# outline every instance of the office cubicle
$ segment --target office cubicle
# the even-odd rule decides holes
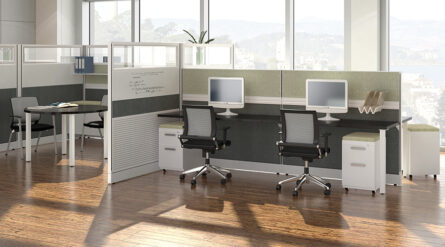
[[[109,127],[107,133],[109,137],[109,149],[108,162],[109,182],[113,183],[158,170],[158,125],[171,120],[157,118],[158,113],[179,109],[180,75],[179,44],[133,43],[110,43],[108,50],[109,57],[108,72],[108,103],[109,107],[108,116]]]
[[[11,117],[10,119],[11,111],[11,107],[10,98],[15,97],[18,95],[17,89],[18,85],[19,77],[18,79],[19,73],[19,45],[0,45],[0,113],[0,151],[5,151],[8,140],[10,129]],[[14,142],[11,147],[15,147],[15,143]],[[14,141],[16,137],[14,135],[13,139]]]
[[[185,104],[207,104],[208,77],[245,77],[245,108],[237,111],[241,113],[278,116],[281,109],[305,109],[305,85],[306,79],[347,79],[349,84],[349,111],[345,114],[334,114],[342,119],[364,119],[380,121],[400,121],[400,89],[401,77],[399,72],[358,72],[336,71],[291,71],[269,70],[223,70],[183,69],[183,100]],[[303,162],[299,159],[280,159],[274,142],[280,139],[279,133],[280,129],[276,121],[258,121],[254,123],[247,121],[227,120],[220,124],[231,126],[230,135],[232,146],[226,150],[214,155],[214,164],[230,168],[258,171],[292,173],[299,173],[298,169],[289,165],[294,165],[301,169]],[[342,129],[326,127],[323,131],[332,133],[330,141],[332,151],[328,158],[323,160],[314,162],[312,171],[321,176],[333,178],[341,178],[341,137],[355,131],[364,131],[360,129]],[[400,184],[400,134],[396,127],[387,132],[387,176],[389,183]],[[367,92],[373,90],[384,91],[385,103],[383,111],[375,114],[360,114],[357,108],[365,99]]]

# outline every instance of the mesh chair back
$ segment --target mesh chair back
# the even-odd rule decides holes
[[[183,111],[184,109],[184,135],[190,136],[209,137],[216,137],[215,115],[213,107],[209,106],[184,106]]]
[[[39,106],[38,101],[36,97],[17,97],[15,98],[11,98],[11,103],[12,107],[13,115],[21,117],[21,120],[24,125],[25,122],[25,114],[24,110],[26,107]],[[31,114],[31,122],[35,122],[40,120],[40,114]],[[13,119],[14,124],[17,124],[19,122],[19,118],[14,117],[14,121]]]
[[[101,106],[107,106],[108,104],[108,95],[104,95],[101,102]],[[104,113],[102,112],[100,112],[99,115],[102,120],[103,120],[104,116]]]
[[[318,131],[319,133],[318,124],[318,120],[315,112],[311,111],[300,111],[282,110],[281,114],[283,121],[283,140],[290,143],[309,144],[318,144]]]

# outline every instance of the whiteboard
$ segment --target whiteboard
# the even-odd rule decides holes
[[[160,68],[123,68],[113,69],[112,76],[112,101],[126,100],[133,99],[179,94],[179,69],[176,67],[164,67]]]

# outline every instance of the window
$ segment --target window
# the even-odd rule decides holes
[[[302,70],[344,70],[344,0],[295,0],[295,23],[294,52],[295,56],[294,59],[295,69]]]
[[[186,42],[190,38],[183,30],[185,29],[191,33],[196,37],[200,32],[200,0],[165,0],[161,1],[157,0],[140,0],[140,10],[141,22],[140,27],[141,41],[146,42]]]
[[[90,6],[91,7],[90,26],[90,44],[107,44],[108,42],[115,41],[126,42],[131,41],[131,0],[120,0],[118,1],[100,1],[92,2]]]
[[[445,26],[445,15],[443,15],[443,9],[445,9],[445,1],[441,0],[427,0],[423,1],[411,0],[391,0],[390,4],[390,71],[402,71],[402,116],[413,116],[413,123],[426,123],[442,127],[441,130],[441,144],[445,146]]]
[[[235,43],[235,68],[242,69],[282,69],[285,65],[285,0],[245,0],[241,1],[237,0],[210,0],[210,9],[209,13],[210,23],[209,31],[211,38],[215,38],[214,43]]]

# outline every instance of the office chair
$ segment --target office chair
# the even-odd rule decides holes
[[[311,162],[315,159],[321,159],[328,156],[327,155],[330,151],[328,144],[328,133],[323,135],[324,139],[324,146],[320,148],[319,137],[319,128],[317,116],[315,111],[281,110],[282,134],[282,140],[277,142],[278,152],[279,155],[285,157],[298,157],[303,159],[305,163],[304,174],[298,177],[292,177],[279,182],[276,186],[276,190],[281,190],[281,186],[282,184],[296,180],[296,186],[293,192],[294,197],[298,195],[298,190],[307,179],[324,188],[324,194],[329,196],[330,192],[331,184],[326,182],[319,177],[314,176],[309,173],[309,162]]]
[[[231,143],[227,138],[228,127],[223,128],[223,140],[217,140],[216,116],[213,107],[209,106],[183,106],[184,126],[184,134],[179,136],[182,148],[193,149],[201,149],[205,155],[205,165],[185,171],[180,174],[180,180],[184,179],[186,174],[197,172],[191,181],[192,186],[196,184],[196,178],[202,175],[205,176],[208,172],[212,171],[221,177],[221,184],[225,184],[228,178],[232,177],[230,171],[210,164],[209,155],[230,145]]]
[[[102,120],[88,122],[83,124],[81,138],[81,150],[79,151],[83,152],[84,150],[84,139],[85,141],[84,135],[85,137],[84,133],[85,127],[97,129],[102,140],[103,138],[103,136],[101,130],[102,129],[104,128],[104,114],[103,112],[99,112],[98,114],[101,119]],[[108,104],[108,96],[106,95],[105,94],[102,98],[101,105],[103,106],[107,106]]]
[[[8,143],[5,155],[6,156],[8,155],[11,139],[13,134],[17,132],[17,138],[19,141],[18,134],[21,131],[25,131],[26,129],[25,114],[24,109],[28,107],[37,106],[39,105],[36,97],[18,97],[14,98],[11,98],[11,103],[13,115],[12,116],[12,121],[10,127],[11,131],[9,136]],[[55,121],[55,116],[53,115],[53,125],[39,123],[40,118],[40,114],[31,114],[31,123],[32,121],[31,130],[33,132],[38,132],[38,137],[37,144],[35,148],[35,152],[37,152],[40,140],[41,132],[52,129],[54,130],[54,145],[56,155],[57,153],[57,147]]]

